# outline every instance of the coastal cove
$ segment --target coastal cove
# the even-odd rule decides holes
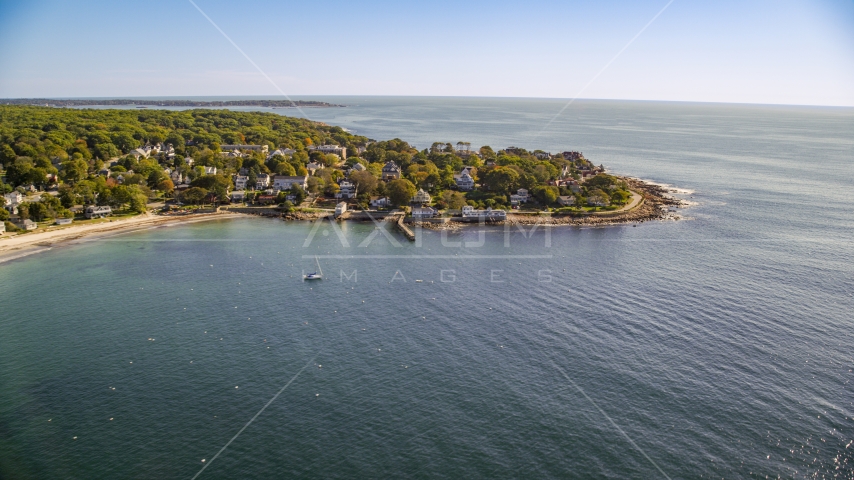
[[[562,213],[561,207],[508,209],[505,221],[434,230],[409,223],[419,238],[408,242],[391,222],[348,221],[362,211],[354,206],[334,219],[335,201],[286,214],[278,206],[226,208],[269,208],[274,220],[240,213],[150,215],[127,231],[117,214],[108,230],[70,239],[77,226],[57,227],[38,254],[0,263],[0,433],[0,478],[191,477],[209,464],[199,478],[306,477],[601,478],[699,478],[723,477],[844,478],[854,472],[854,348],[854,252],[850,189],[854,181],[854,109],[579,101],[545,128],[566,100],[525,99],[332,97],[307,99],[349,106],[309,110],[312,119],[373,139],[400,138],[427,150],[433,141],[580,152],[635,193],[673,196],[689,208],[643,202],[627,210],[679,216],[681,221],[602,220],[607,226],[573,224],[607,211]],[[303,283],[302,276],[321,265],[324,281]],[[211,459],[270,401],[269,405],[211,464]]]

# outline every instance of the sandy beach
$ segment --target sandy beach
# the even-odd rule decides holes
[[[235,213],[212,213],[181,216],[164,216],[149,214],[145,214],[130,218],[95,224],[81,225],[73,225],[66,227],[59,227],[47,231],[0,237],[0,263],[8,261],[49,250],[55,246],[72,242],[85,238],[89,240],[102,237],[166,224],[185,223],[231,218],[237,218],[243,215]]]

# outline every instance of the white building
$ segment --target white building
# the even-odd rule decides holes
[[[111,207],[107,206],[96,206],[92,205],[85,208],[84,214],[87,219],[98,218],[102,218],[108,215],[111,215],[112,213]]]
[[[272,157],[277,155],[284,156],[290,156],[294,154],[296,150],[286,148],[282,149],[281,148],[276,150],[275,150],[267,156],[267,160],[271,159]]]
[[[238,190],[244,190],[247,188],[249,177],[247,176],[240,175],[236,175],[234,178],[235,189]]]
[[[436,209],[429,207],[412,207],[412,217],[415,219],[419,219],[432,218],[438,213]]]
[[[457,188],[462,191],[469,191],[473,190],[475,185],[474,181],[472,177],[467,171],[463,171],[462,173],[453,175]]]
[[[221,150],[225,152],[230,151],[257,151],[262,153],[267,154],[269,149],[267,145],[250,145],[236,144],[234,145],[221,145]]]
[[[345,202],[341,202],[336,205],[335,211],[335,215],[336,217],[341,215],[347,211],[347,203]]]
[[[293,185],[298,185],[303,189],[307,189],[307,180],[308,176],[290,176],[276,175],[273,179],[273,188],[278,191],[285,190],[290,190]]]
[[[387,208],[390,204],[388,197],[375,197],[370,200],[369,205],[374,208]]]
[[[33,221],[28,219],[23,219],[25,220],[22,220],[16,224],[21,229],[29,231],[30,230],[34,230],[38,227],[37,223]]]
[[[256,175],[256,184],[255,186],[256,190],[262,190],[267,188],[270,184],[270,175],[263,173]]]
[[[239,203],[244,201],[245,199],[245,191],[241,190],[237,190],[231,193],[231,198],[232,202],[237,202]]]
[[[486,220],[502,220],[506,219],[506,212],[503,210],[495,210],[488,208],[485,210],[475,210],[470,204],[462,207],[462,218],[476,218]]]
[[[194,164],[194,160],[193,158],[188,156],[189,157],[185,157],[184,161],[186,165],[191,166]]]
[[[356,197],[356,185],[346,180],[342,180],[339,184],[339,192],[335,196],[336,198],[351,199]]]
[[[23,195],[19,192],[15,191],[4,195],[4,204],[7,208],[10,207],[15,208],[23,201]]]
[[[314,174],[314,172],[324,167],[320,164],[315,162],[311,162],[306,165],[306,168],[309,173],[310,174]]]
[[[346,148],[336,145],[321,145],[319,146],[309,146],[308,148],[309,150],[318,151],[325,154],[335,154],[342,158],[346,160]]]
[[[204,168],[204,171],[205,175],[216,175],[217,171],[217,168],[215,167],[210,167],[206,166],[202,168]]]
[[[429,204],[432,199],[429,193],[423,190],[424,189],[419,189],[415,195],[411,200],[411,203],[424,205]]]
[[[559,204],[563,206],[570,206],[575,204],[577,199],[573,196],[559,196],[557,200],[558,204]]]
[[[530,197],[527,189],[521,188],[517,190],[516,194],[510,194],[511,205],[518,205],[521,203],[527,203]]]

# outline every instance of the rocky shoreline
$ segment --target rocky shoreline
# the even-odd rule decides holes
[[[687,203],[671,195],[672,191],[665,187],[629,177],[621,177],[629,186],[630,190],[642,196],[642,202],[635,207],[623,212],[618,211],[589,213],[555,214],[528,214],[508,213],[506,221],[487,222],[488,225],[550,225],[595,226],[612,225],[660,220],[676,219],[681,218],[670,210],[674,207],[679,208],[687,205]],[[450,220],[443,222],[410,222],[409,225],[432,230],[460,230],[481,223],[467,223]],[[293,212],[280,215],[283,220],[296,221],[312,221],[333,216],[330,212]],[[363,219],[352,219],[352,221],[367,221]]]

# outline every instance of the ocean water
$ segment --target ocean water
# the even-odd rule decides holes
[[[854,183],[854,109],[592,101],[576,101],[549,125],[564,100],[332,97],[345,109],[305,109],[308,116],[377,139],[401,137],[423,148],[436,141],[579,151],[611,170],[674,186],[691,207],[679,210],[682,220],[595,228],[476,227],[458,232],[421,231],[419,243],[410,243],[385,225],[306,223],[250,218],[159,228],[78,243],[0,265],[0,478],[193,478],[339,478],[436,477],[440,478],[597,477],[620,478],[854,478],[854,254],[851,194]],[[302,283],[301,273],[315,269],[315,255],[324,271],[323,282]]]

